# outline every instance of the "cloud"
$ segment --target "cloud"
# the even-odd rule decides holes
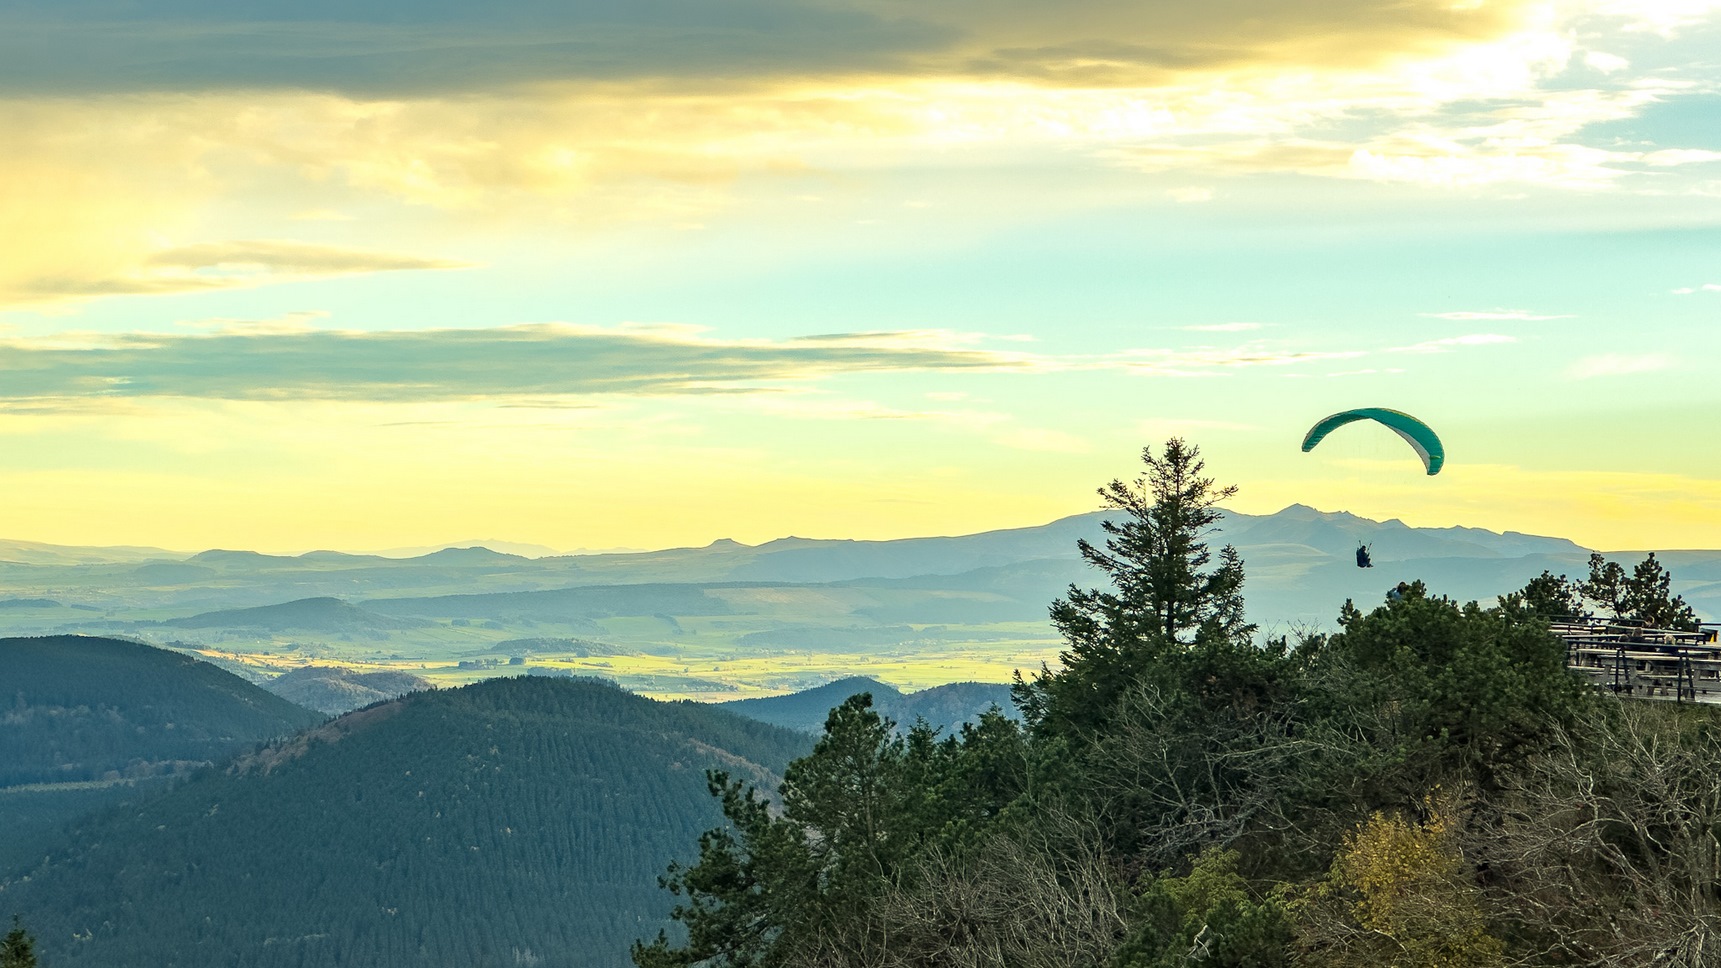
[[[284,241],[267,240],[208,243],[160,250],[143,257],[131,271],[110,275],[64,275],[22,279],[0,290],[0,301],[32,302],[59,298],[159,294],[235,288],[323,277],[398,271],[458,269],[471,264],[456,261]]]
[[[1454,311],[1435,313],[1421,313],[1423,317],[1455,321],[1543,321],[1576,318],[1569,314],[1540,314],[1525,310],[1507,309],[1495,309],[1479,311]]]
[[[271,318],[211,317],[179,321],[176,325],[193,330],[224,333],[297,333],[312,331],[317,321],[329,318],[333,314],[324,310],[301,310],[288,312]]]
[[[1591,50],[1585,52],[1583,60],[1586,65],[1605,74],[1612,74],[1627,68],[1631,65],[1627,59],[1603,51]]]
[[[1483,333],[1443,338],[1425,341],[1405,346],[1391,348],[1387,352],[1402,353],[1435,353],[1446,352],[1454,348],[1518,343],[1518,338],[1503,334]]]
[[[1584,380],[1598,377],[1632,375],[1659,372],[1675,368],[1678,364],[1673,356],[1663,353],[1643,354],[1601,354],[1584,357],[1567,368],[1567,374],[1571,379]]]
[[[1435,339],[1409,345],[1367,348],[1311,349],[1290,345],[1282,341],[1254,340],[1235,347],[1202,346],[1190,348],[1142,348],[1127,350],[1105,358],[1082,363],[1067,359],[1047,362],[1065,368],[1114,368],[1142,375],[1169,377],[1207,377],[1220,376],[1235,370],[1260,367],[1294,367],[1334,361],[1354,361],[1384,354],[1433,354],[1468,348],[1517,343],[1516,337],[1500,334],[1482,333]],[[1402,369],[1358,367],[1327,375],[1350,375],[1375,372],[1398,373]]]
[[[0,392],[11,401],[169,397],[235,400],[359,400],[393,402],[629,394],[647,395],[756,392],[780,384],[846,373],[921,370],[1021,370],[1035,367],[1035,358],[974,347],[971,336],[917,332],[856,333],[787,340],[720,340],[683,326],[602,327],[542,324],[493,329],[362,332],[292,329],[228,330],[206,335],[163,334],[75,335],[0,343]]]
[[[1721,161],[1721,151],[1702,149],[1664,149],[1644,153],[1640,159],[1641,163],[1653,167],[1667,167],[1690,164],[1705,164]]]
[[[1232,0],[1223,5],[1085,0],[1054,6],[962,0],[932,5],[893,0],[642,1],[619,5],[520,0],[484,5],[313,2],[293,5],[185,0],[154,4],[29,0],[0,5],[0,205],[11,223],[0,237],[0,299],[68,293],[138,294],[233,285],[203,272],[140,271],[150,238],[202,238],[209,224],[254,224],[246,233],[273,237],[298,223],[361,216],[367,229],[387,231],[408,204],[412,224],[454,231],[515,219],[522,228],[587,231],[624,223],[707,224],[769,179],[890,171],[924,151],[995,170],[1049,148],[1089,162],[1176,173],[1151,191],[1197,202],[1214,173],[1282,172],[1463,190],[1500,186],[1596,191],[1642,182],[1664,192],[1686,191],[1715,154],[1710,148],[1626,143],[1585,130],[1703,90],[1676,68],[1636,57],[1627,69],[1574,74],[1584,13],[1525,0],[1490,3]],[[1044,204],[1091,204],[1052,190]]]
[[[1672,294],[1687,295],[1699,292],[1721,292],[1721,284],[1702,284],[1704,285],[1693,287],[1683,287],[1672,290]]]
[[[999,417],[972,410],[908,410],[862,401],[807,397],[807,384],[840,375],[907,371],[1035,373],[1109,371],[1168,378],[1212,376],[1254,367],[1290,367],[1401,352],[1432,352],[1513,340],[1486,334],[1380,349],[1319,350],[1256,341],[1233,347],[1141,348],[1100,355],[1048,355],[998,347],[1009,342],[983,334],[937,330],[860,331],[768,339],[722,338],[701,327],[675,323],[596,325],[553,323],[478,329],[360,331],[314,328],[327,314],[313,309],[260,320],[219,317],[184,323],[196,333],[65,333],[0,341],[0,399],[12,413],[39,406],[57,410],[162,398],[246,401],[308,400],[381,402],[488,401],[509,405],[554,406],[597,395],[711,395],[736,397],[735,405],[798,416],[885,419],[931,419],[972,425]],[[1053,438],[1028,434],[1010,445],[1049,448]],[[943,401],[961,400],[961,391],[945,389],[929,395]]]
[[[1251,343],[1232,348],[1202,347],[1191,349],[1134,349],[1119,355],[1115,364],[1130,372],[1146,375],[1169,376],[1215,376],[1230,370],[1243,368],[1291,366],[1333,360],[1358,359],[1370,354],[1364,350],[1345,350],[1333,351],[1303,350],[1261,343]]]
[[[156,253],[147,260],[150,267],[167,271],[191,272],[214,271],[237,275],[271,274],[282,275],[333,275],[390,271],[464,268],[470,264],[460,262],[283,241],[235,241],[178,247]]]
[[[1418,0],[1385,5],[1369,0],[1231,0],[1223,4],[1144,4],[1127,0],[1076,0],[1056,5],[958,0],[934,4],[895,0],[726,0],[638,0],[617,4],[515,0],[486,4],[407,4],[399,0],[319,0],[286,6],[261,0],[176,0],[170,3],[117,5],[96,0],[20,0],[0,7],[0,91],[49,95],[147,91],[318,90],[381,98],[466,92],[557,82],[885,75],[1000,78],[1082,88],[1156,82],[1177,72],[1234,68],[1260,62],[1309,66],[1385,62],[1511,32],[1539,9],[1529,0],[1468,4]]]
[[[571,3],[525,0],[484,4],[407,4],[381,0],[292,4],[198,0],[121,7],[89,0],[26,2],[0,6],[0,91],[54,96],[146,91],[312,90],[383,98],[494,89],[560,80],[600,81],[674,77],[726,77],[880,70],[901,56],[948,45],[953,28],[910,16],[888,18],[860,10],[779,0],[735,0],[717,5],[691,0],[637,0],[624,4]]]
[[[1702,23],[1721,11],[1721,0],[1597,0],[1593,6],[1594,12],[1603,16],[1617,18],[1625,23],[1628,30],[1659,34],[1668,38],[1683,28]]]

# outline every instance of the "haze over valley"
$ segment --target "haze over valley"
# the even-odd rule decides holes
[[[1047,605],[1070,585],[1094,579],[1076,551],[1077,538],[1099,539],[1101,511],[1035,527],[962,536],[874,542],[785,538],[753,547],[721,540],[706,547],[623,554],[527,557],[477,547],[444,549],[408,559],[323,552],[281,556],[224,550],[178,555],[146,549],[83,549],[1,545],[0,633],[15,635],[76,633],[118,635],[202,656],[265,685],[296,669],[300,680],[316,680],[317,668],[404,676],[380,691],[348,676],[347,697],[286,693],[327,712],[356,707],[419,683],[456,685],[501,675],[581,675],[608,679],[644,696],[722,701],[795,691],[850,675],[870,675],[910,690],[959,681],[1008,682],[1015,671],[1055,661],[1061,643],[1047,619]],[[1457,598],[1491,600],[1543,572],[1581,573],[1589,551],[1565,539],[1465,528],[1429,529],[1294,506],[1272,515],[1228,514],[1213,541],[1235,544],[1248,564],[1249,618],[1269,630],[1329,628],[1342,601],[1374,602],[1396,581],[1418,576]],[[1678,580],[1677,590],[1707,617],[1721,614],[1721,552],[1662,552]],[[1376,568],[1358,571],[1351,560],[1359,542],[1372,546]]]

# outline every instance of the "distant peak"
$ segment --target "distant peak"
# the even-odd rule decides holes
[[[496,559],[517,560],[527,560],[522,556],[504,553],[480,546],[458,548],[446,548],[421,556],[421,560],[447,561],[452,560],[492,560]]]
[[[731,538],[720,538],[713,541],[704,548],[709,549],[723,550],[745,548],[750,547]]]
[[[216,549],[211,549],[198,553],[185,560],[194,561],[232,559],[258,559],[268,557],[258,552],[246,550]]]
[[[846,677],[831,681],[827,686],[857,687],[862,686],[893,688],[882,682],[869,676],[859,675]]]

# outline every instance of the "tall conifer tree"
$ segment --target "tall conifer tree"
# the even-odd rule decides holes
[[[1248,642],[1256,628],[1244,621],[1243,562],[1229,544],[1214,554],[1206,541],[1223,517],[1218,505],[1236,494],[1235,486],[1217,486],[1206,472],[1198,447],[1175,437],[1168,440],[1159,455],[1144,447],[1145,472],[1131,483],[1116,479],[1098,491],[1106,507],[1125,515],[1102,523],[1107,536],[1101,547],[1084,540],[1077,544],[1082,557],[1109,579],[1110,588],[1084,589],[1074,586],[1051,606],[1051,621],[1071,645],[1062,655],[1063,670],[1055,674],[1044,672],[1032,684],[1018,680],[1017,699],[1031,721],[1057,720],[1066,725],[1097,717],[1154,659],[1202,645],[1232,645]]]

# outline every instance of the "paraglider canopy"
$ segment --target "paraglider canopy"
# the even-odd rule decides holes
[[[1410,444],[1421,459],[1428,475],[1438,474],[1444,462],[1444,448],[1439,438],[1431,428],[1420,420],[1400,411],[1384,408],[1359,408],[1334,414],[1316,423],[1306,434],[1301,448],[1303,452],[1309,452],[1334,430],[1347,424],[1363,420],[1373,420],[1389,428]]]
[[[1359,545],[1356,551],[1356,563],[1358,568],[1368,568],[1372,567],[1372,563],[1369,545]]]

